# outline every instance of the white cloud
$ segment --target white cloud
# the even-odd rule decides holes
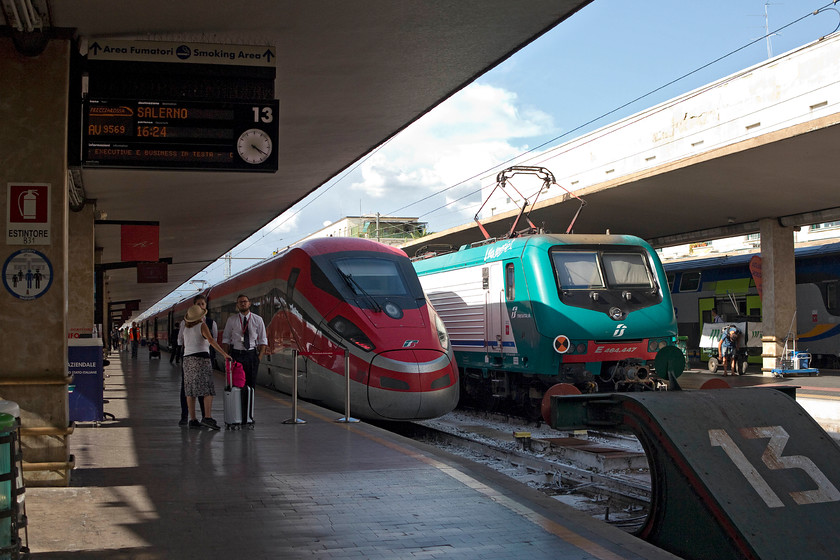
[[[339,184],[315,192],[257,232],[234,250],[233,271],[255,264],[249,257],[268,257],[276,249],[292,244],[344,216],[379,212],[421,217],[435,231],[470,222],[482,201],[479,192],[482,184],[493,184],[497,170],[486,172],[528,149],[525,139],[555,132],[552,117],[538,110],[522,108],[515,93],[490,85],[473,84],[461,91],[413,124],[364,162]],[[431,197],[422,203],[414,204],[426,197]]]
[[[520,107],[515,93],[496,87],[477,83],[467,87],[410,126],[384,147],[363,163],[347,190],[357,192],[362,199],[370,199],[364,212],[390,213],[457,184],[464,183],[429,201],[398,211],[402,215],[420,215],[431,210],[436,214],[458,212],[460,222],[470,221],[481,201],[478,193],[448,207],[446,212],[437,209],[479,189],[482,184],[494,181],[495,171],[473,178],[527,150],[528,146],[514,141],[555,132],[552,116],[538,110]]]

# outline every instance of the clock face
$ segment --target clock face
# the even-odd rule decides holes
[[[241,158],[246,162],[252,164],[259,164],[265,162],[271,154],[273,148],[271,139],[266,132],[259,129],[249,129],[242,133],[239,138],[237,144],[237,150]]]

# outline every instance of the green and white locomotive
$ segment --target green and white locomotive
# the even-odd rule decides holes
[[[622,235],[533,234],[475,243],[458,251],[413,262],[425,292],[447,328],[461,375],[463,401],[485,408],[507,405],[530,412],[539,410],[544,393],[556,384],[572,384],[583,392],[627,390],[656,390],[668,382],[657,377],[652,365],[659,349],[676,344],[677,325],[665,273],[656,252],[639,237]]]

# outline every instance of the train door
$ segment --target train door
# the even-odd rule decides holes
[[[705,324],[713,321],[711,310],[716,306],[715,297],[702,297],[698,299],[698,312],[700,331],[702,333]],[[707,347],[700,347],[700,360],[703,362],[707,362],[712,355]]]
[[[503,266],[501,262],[494,262],[482,268],[482,286],[485,298],[485,330],[486,336],[485,340],[486,348],[491,363],[496,363],[501,365],[505,339],[504,332],[505,323],[509,326],[506,309],[505,296],[505,287],[503,275]]]
[[[704,324],[712,321],[712,317],[711,310],[716,307],[715,298],[713,297],[707,297],[703,298],[698,298],[698,313],[700,321],[701,332]]]

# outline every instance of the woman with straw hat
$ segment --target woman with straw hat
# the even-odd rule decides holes
[[[216,430],[221,429],[211,415],[213,398],[215,390],[209,350],[211,346],[226,359],[231,358],[214,339],[203,319],[207,311],[198,305],[193,305],[188,310],[184,319],[185,327],[183,334],[184,348],[182,363],[184,375],[184,386],[190,419],[188,427],[199,429],[203,426]],[[196,401],[197,397],[204,397],[205,415],[204,419],[200,422],[196,419]]]

